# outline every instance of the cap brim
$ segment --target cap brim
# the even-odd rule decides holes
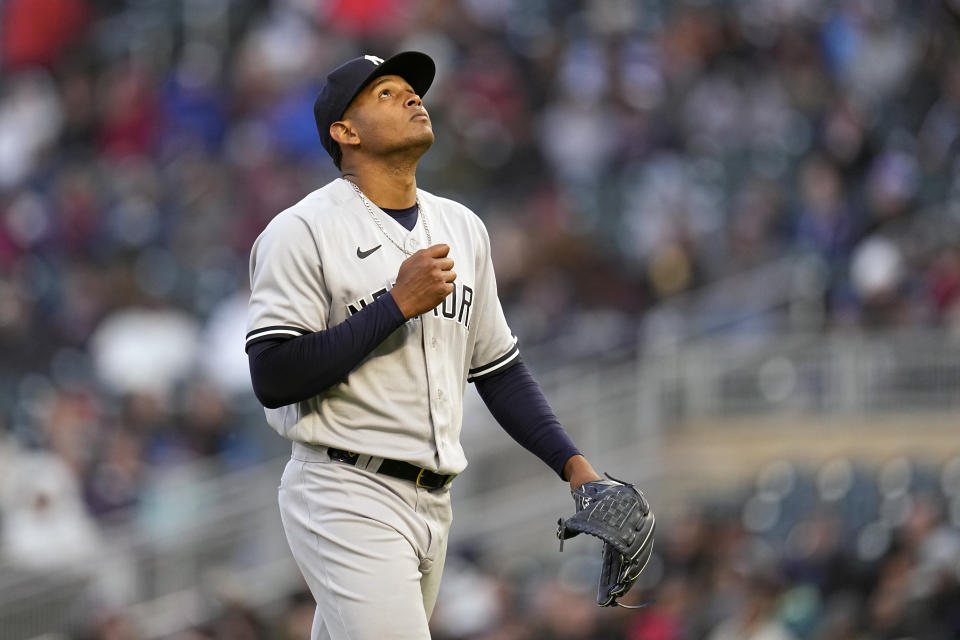
[[[436,70],[435,64],[431,58],[425,54],[413,50],[396,54],[377,66],[365,80],[348,102],[348,106],[370,82],[379,77],[387,75],[397,75],[405,79],[418,95],[422,98],[430,87],[434,79]]]

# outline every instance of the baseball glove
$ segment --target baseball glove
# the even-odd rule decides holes
[[[600,606],[623,606],[616,599],[626,594],[639,577],[650,559],[654,541],[655,517],[645,496],[631,484],[616,480],[607,474],[608,480],[587,482],[571,492],[576,506],[576,514],[565,520],[559,519],[557,534],[562,552],[564,540],[583,532],[603,540],[601,573],[599,578],[597,602]]]

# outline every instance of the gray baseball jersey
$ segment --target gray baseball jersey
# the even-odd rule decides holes
[[[457,276],[453,291],[437,308],[405,323],[367,356],[344,380],[309,400],[265,412],[270,425],[282,435],[294,441],[405,461],[442,473],[460,473],[467,463],[459,441],[462,419],[462,398],[467,381],[502,369],[519,356],[515,337],[511,334],[498,299],[487,231],[478,217],[463,205],[418,189],[420,212],[416,226],[410,231],[373,206],[382,226],[381,230],[348,180],[336,179],[276,216],[254,243],[250,261],[251,296],[248,319],[248,341],[268,335],[293,337],[334,326],[390,290],[406,255],[394,242],[411,252],[427,247],[427,228],[433,243],[448,243]]]

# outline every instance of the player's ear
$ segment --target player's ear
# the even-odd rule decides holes
[[[353,146],[359,144],[359,137],[355,129],[351,127],[348,121],[336,121],[330,125],[329,132],[332,139],[336,142],[342,145],[348,145]]]

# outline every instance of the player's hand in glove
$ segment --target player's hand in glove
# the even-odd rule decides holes
[[[611,479],[587,482],[571,492],[576,506],[576,513],[566,520],[560,519],[557,534],[561,541],[561,552],[564,541],[582,532],[600,538],[603,542],[601,573],[599,578],[597,602],[601,606],[621,606],[617,599],[627,593],[639,577],[650,559],[654,541],[655,517],[645,496],[631,484],[615,480]]]

